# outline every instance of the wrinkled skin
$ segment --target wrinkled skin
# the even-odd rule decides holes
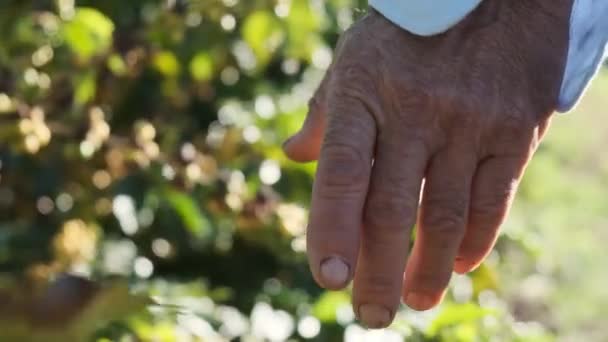
[[[312,273],[321,286],[334,290],[343,288],[354,279],[354,308],[358,318],[371,329],[385,327],[393,320],[400,298],[414,310],[428,310],[441,302],[453,271],[464,273],[474,270],[491,251],[525,168],[545,133],[556,105],[566,59],[571,0],[486,0],[470,16],[446,33],[432,37],[417,37],[397,27],[373,10],[341,37],[332,66],[311,102],[309,115],[301,131],[285,143],[284,149],[289,157],[298,161],[319,160],[313,195],[308,234],[308,252]],[[409,250],[411,230],[415,224],[417,237],[411,254]]]

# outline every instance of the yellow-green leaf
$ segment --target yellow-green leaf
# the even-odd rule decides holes
[[[311,7],[310,1],[306,0],[292,0],[290,13],[286,20],[287,24],[288,40],[289,40],[287,54],[293,57],[300,58],[310,58],[319,41],[318,32],[321,24],[318,17]]]
[[[175,211],[181,219],[183,224],[193,236],[199,239],[206,239],[210,237],[212,233],[211,225],[206,216],[202,212],[192,197],[177,191],[170,190],[166,192],[165,197]]]
[[[325,292],[319,299],[315,304],[312,311],[315,317],[316,317],[321,321],[327,323],[332,323],[336,321],[337,317],[337,310],[346,305],[350,305],[350,296],[345,292]]]
[[[487,316],[496,314],[495,310],[480,307],[471,303],[465,304],[447,304],[431,324],[426,332],[429,337],[435,337],[441,330],[445,328],[477,321],[478,320]]]
[[[257,59],[258,67],[263,67],[269,62],[277,48],[282,44],[284,37],[280,21],[271,13],[267,11],[257,11],[249,15],[245,21],[242,28],[242,34],[244,39],[253,51]]]
[[[119,76],[123,75],[127,73],[127,66],[125,62],[121,56],[117,54],[113,54],[108,60],[107,63],[108,67],[112,72],[114,74],[118,76]]]
[[[174,53],[170,51],[163,51],[158,53],[154,56],[153,63],[156,69],[162,74],[167,77],[176,77],[180,75],[181,69],[180,63]]]
[[[214,69],[213,60],[209,54],[204,52],[200,52],[191,60],[190,67],[190,72],[193,78],[198,81],[209,81],[213,77]]]
[[[77,56],[86,61],[98,54],[105,53],[112,45],[113,40],[114,24],[111,20],[102,13],[95,9],[89,8],[77,8],[73,18],[64,24],[63,29],[63,36],[68,46],[74,51]]]
[[[76,86],[74,100],[76,104],[83,105],[87,103],[92,100],[95,95],[97,90],[96,77],[96,73],[92,71],[87,72],[82,75],[77,75],[75,84]]]

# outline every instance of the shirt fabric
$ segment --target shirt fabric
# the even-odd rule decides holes
[[[587,88],[590,82],[597,73],[602,63],[608,56],[608,0],[574,0],[570,22],[570,29],[569,46],[566,65],[557,106],[558,112],[566,112],[571,110],[578,102]],[[370,0],[369,4],[389,20],[411,33],[422,36],[430,36],[442,33],[459,23],[480,4],[482,0]]]

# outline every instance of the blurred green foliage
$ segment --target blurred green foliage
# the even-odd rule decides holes
[[[292,164],[283,157],[279,144],[302,123],[307,101],[331,61],[331,51],[340,33],[365,12],[366,2],[351,0],[104,0],[3,0],[0,9],[0,215],[0,341],[300,341],[499,341],[606,340],[608,335],[601,318],[606,316],[608,274],[598,261],[608,240],[601,217],[608,209],[604,184],[608,181],[608,160],[598,155],[602,131],[580,134],[593,123],[593,113],[608,103],[593,91],[578,115],[562,118],[530,169],[510,221],[491,259],[471,276],[454,276],[446,304],[431,312],[417,313],[404,308],[391,329],[370,333],[355,323],[348,292],[326,293],[316,287],[309,274],[304,253],[307,207],[315,165]],[[606,89],[608,81],[604,76],[599,83]],[[83,277],[65,276],[66,271]]]

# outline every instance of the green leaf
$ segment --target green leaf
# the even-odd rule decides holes
[[[306,0],[293,0],[291,6],[290,14],[287,18],[288,45],[287,54],[296,58],[300,58],[309,59],[313,52],[319,41],[318,33],[320,29],[320,22],[316,14],[311,7],[310,1]]]
[[[112,72],[114,74],[118,76],[121,76],[127,73],[127,66],[125,62],[121,56],[117,54],[112,54],[108,59],[107,63],[108,67]]]
[[[171,321],[165,321],[161,322],[145,324],[143,322],[139,322],[135,327],[139,337],[144,341],[155,341],[172,342],[176,342],[180,341],[178,333],[179,330],[175,328],[175,323]]]
[[[153,63],[156,69],[162,74],[166,77],[171,77],[171,78],[179,76],[181,69],[180,64],[177,58],[173,52],[169,51],[163,51],[158,53],[154,56]]]
[[[81,59],[86,61],[99,54],[105,53],[112,45],[113,40],[114,24],[110,19],[96,9],[88,8],[77,8],[73,18],[64,24],[63,29],[63,36],[67,44]]]
[[[214,70],[213,60],[209,54],[204,52],[200,52],[191,60],[190,67],[190,72],[193,78],[198,81],[208,81],[212,79]]]
[[[435,319],[428,328],[426,333],[430,337],[434,337],[438,335],[441,330],[449,327],[476,321],[489,315],[494,315],[497,313],[493,310],[484,308],[471,303],[465,304],[448,304]]]
[[[212,235],[212,228],[209,221],[192,197],[180,192],[172,190],[168,190],[165,195],[167,200],[178,215],[181,218],[182,222],[191,234],[196,238],[206,240]]]
[[[337,316],[337,310],[341,307],[345,305],[350,305],[350,297],[348,293],[344,292],[325,292],[318,300],[314,305],[312,311],[314,316],[324,323],[331,323],[336,322]]]
[[[476,325],[471,323],[463,323],[455,327],[453,332],[454,338],[458,341],[466,342],[471,341],[475,341],[475,338],[478,336],[479,332]]]
[[[491,268],[486,264],[482,264],[476,271],[471,274],[471,278],[473,282],[473,286],[474,294],[477,295],[485,290],[491,290],[498,291],[500,282],[498,278],[499,276],[496,271]]]
[[[284,36],[280,21],[272,14],[268,11],[257,11],[249,15],[246,19],[242,28],[242,34],[245,41],[252,49],[257,59],[258,64],[258,68],[264,67],[270,60],[277,49],[284,40]]]
[[[87,103],[94,98],[97,90],[96,78],[96,74],[93,70],[80,75],[76,76],[75,84],[76,88],[75,91],[74,100],[76,104],[83,105]]]

